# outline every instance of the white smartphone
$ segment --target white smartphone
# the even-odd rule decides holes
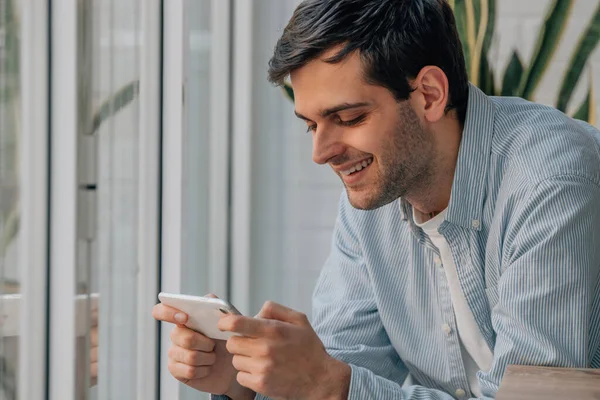
[[[19,336],[20,330],[21,304],[22,294],[10,294],[6,295],[0,295],[0,334],[3,336]],[[89,323],[88,315],[93,311],[98,309],[99,293],[93,293],[89,295],[78,295],[74,296],[75,303],[76,323],[76,335],[80,337],[84,336],[89,329],[88,323]]]
[[[176,309],[183,312],[188,315],[188,320],[185,326],[206,336],[212,339],[222,340],[226,340],[238,334],[220,331],[217,326],[220,319],[223,314],[233,314],[240,315],[240,313],[232,304],[225,300],[216,298],[179,294],[167,293],[161,292],[158,296],[161,303],[165,305]]]

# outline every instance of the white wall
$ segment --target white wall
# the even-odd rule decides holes
[[[299,1],[255,0],[254,5],[254,33],[253,42],[256,46],[254,53],[253,72],[254,77],[252,123],[253,135],[252,162],[251,270],[251,312],[256,313],[265,301],[271,299],[304,311],[309,312],[311,291],[320,269],[327,256],[341,185],[329,168],[315,165],[311,159],[311,135],[306,132],[305,124],[293,115],[293,103],[285,97],[281,89],[272,87],[267,81],[267,64],[277,39]]]

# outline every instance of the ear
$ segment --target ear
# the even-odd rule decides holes
[[[449,86],[447,76],[439,67],[433,66],[425,66],[419,73],[412,83],[412,85],[415,89],[411,96],[413,103],[413,108],[421,114],[425,120],[432,123],[440,120],[445,115],[445,111],[449,98]]]

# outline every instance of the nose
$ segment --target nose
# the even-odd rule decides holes
[[[344,153],[345,147],[341,140],[340,136],[335,128],[328,130],[323,129],[317,126],[317,130],[313,134],[313,152],[312,157],[314,162],[321,165],[326,163],[332,158]]]

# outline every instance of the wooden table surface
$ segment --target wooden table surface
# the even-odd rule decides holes
[[[495,400],[593,400],[600,399],[600,369],[570,369],[543,367],[521,366],[512,365],[507,368]]]

